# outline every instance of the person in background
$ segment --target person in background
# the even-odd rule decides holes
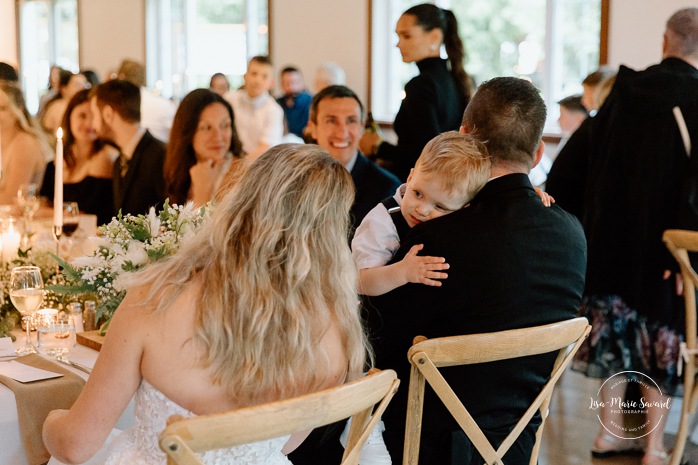
[[[2,155],[1,165],[2,171],[0,178],[0,204],[13,204],[17,194],[18,189],[21,184],[33,183],[40,184],[43,178],[46,162],[52,156],[51,149],[36,121],[31,116],[26,107],[24,97],[21,90],[16,83],[0,80],[0,151]]]
[[[559,104],[560,116],[559,114],[558,122],[563,138],[568,138],[581,124],[589,115],[586,109],[582,103],[582,95],[573,95],[564,98],[557,102]]]
[[[228,93],[223,97],[231,104],[235,115],[235,126],[247,156],[252,161],[272,146],[279,144],[282,140],[284,127],[284,112],[274,99],[269,93],[273,85],[273,73],[271,61],[265,56],[255,56],[249,61],[247,70],[244,76],[244,88]]]
[[[344,86],[328,86],[313,97],[310,109],[309,128],[314,139],[350,172],[355,186],[355,199],[351,209],[352,225],[351,236],[368,212],[378,203],[384,199],[393,195],[401,182],[393,175],[365,157],[358,149],[359,141],[364,129],[365,114],[363,105],[356,94],[350,89]]]
[[[610,94],[589,123],[591,129],[580,138],[575,133],[562,150],[574,160],[578,160],[583,169],[568,174],[576,176],[558,180],[562,187],[579,187],[568,194],[580,198],[581,214],[589,248],[586,284],[582,312],[591,322],[592,332],[578,353],[572,367],[602,381],[619,372],[625,372],[625,379],[618,379],[616,390],[604,382],[599,399],[605,403],[622,394],[638,372],[650,377],[658,387],[639,381],[641,396],[650,403],[668,402],[668,396],[680,390],[677,362],[684,326],[684,303],[677,291],[679,268],[661,240],[665,229],[698,229],[698,97],[698,7],[680,9],[669,17],[664,31],[661,62],[640,71],[621,66]],[[647,409],[643,465],[662,465],[669,461],[664,446],[664,429],[668,412],[661,408]],[[636,454],[641,445],[639,441],[619,440],[610,432],[600,427],[592,449],[593,456],[601,458],[625,453]],[[623,425],[624,409],[600,409],[602,425]]]
[[[134,60],[126,59],[123,60],[117,73],[117,78],[129,81],[139,87],[141,95],[141,126],[149,131],[156,138],[164,142],[168,142],[176,107],[171,101],[157,94],[146,87],[146,71],[144,66],[139,62]]]
[[[118,150],[97,138],[93,125],[93,120],[89,98],[89,90],[85,89],[77,93],[69,102],[62,122],[64,147],[64,201],[74,201],[78,203],[81,212],[97,215],[98,225],[108,223],[115,214],[113,207],[112,179],[114,162],[118,156]],[[55,173],[55,165],[53,161],[47,165],[46,173],[41,189],[41,195],[52,200],[54,195]]]
[[[40,119],[41,125],[44,130],[50,138],[54,137],[58,128],[59,128],[69,101],[78,92],[86,88],[87,81],[85,76],[81,74],[74,74],[69,71],[61,70],[59,73],[60,78],[59,90],[54,99],[50,100],[46,103],[45,110]]]
[[[303,138],[303,129],[307,126],[312,96],[306,91],[302,73],[295,67],[290,66],[285,68],[281,72],[281,86],[283,94],[277,101],[284,112],[286,124],[289,133],[295,134],[299,137]]]
[[[441,132],[459,129],[460,119],[472,93],[472,78],[464,71],[465,50],[458,33],[458,23],[452,12],[429,3],[413,6],[403,13],[397,23],[398,47],[405,63],[416,63],[420,73],[405,85],[405,94],[394,122],[394,130],[398,138],[397,146],[384,141],[375,133],[364,133],[360,142],[360,149],[366,156],[377,158],[400,179],[405,181],[426,143]],[[441,45],[444,45],[449,59],[444,60],[440,56]]]
[[[598,110],[600,105],[596,97],[596,90],[600,83],[615,74],[615,71],[611,68],[607,66],[601,66],[600,68],[587,76],[582,82],[583,89],[582,102],[583,105],[586,109],[590,116],[594,116]]]
[[[56,65],[51,65],[49,72],[48,87],[46,92],[40,97],[38,110],[36,114],[37,118],[39,118],[43,115],[46,104],[51,100],[55,98],[58,93],[58,89],[60,84],[60,74],[61,68]]]
[[[228,170],[234,158],[243,158],[242,146],[235,128],[233,111],[229,103],[218,94],[206,89],[196,89],[188,94],[181,102],[175,115],[171,137],[167,149],[164,166],[165,192],[171,204],[184,204],[191,199],[197,207],[211,200],[221,184],[223,176]]]
[[[81,72],[85,77],[87,80],[87,88],[89,89],[95,87],[100,84],[100,80],[96,72],[90,69],[89,69],[81,71]]]
[[[327,61],[323,63],[316,68],[314,79],[314,85],[315,93],[318,93],[326,87],[333,85],[346,85],[346,75],[343,69],[336,63]]]
[[[146,214],[150,208],[159,206],[165,199],[163,173],[163,167],[165,156],[165,144],[140,125],[141,93],[137,86],[127,81],[116,79],[101,84],[90,91],[90,106],[92,113],[94,129],[98,137],[113,143],[120,150],[119,159],[114,165],[112,180],[114,212],[124,214]]]
[[[210,79],[209,86],[209,90],[221,96],[223,96],[230,91],[230,84],[225,74],[219,72],[212,75]]]
[[[13,66],[9,64],[4,62],[0,62],[0,80],[8,81],[16,83],[20,82],[19,81],[19,77],[16,70]]]
[[[50,454],[65,463],[83,463],[98,451],[135,393],[136,426],[115,439],[107,464],[165,463],[165,454],[159,449],[157,438],[170,415],[201,416],[291,398],[329,388],[360,377],[371,350],[362,326],[356,290],[357,273],[345,240],[353,188],[348,171],[316,145],[282,144],[259,157],[229,194],[219,203],[208,222],[170,259],[155,264],[136,276],[112,320],[107,338],[87,384],[70,410],[51,411],[43,426],[43,438]],[[249,465],[292,464],[286,457],[309,433],[303,433],[201,454],[202,463],[243,463]]]

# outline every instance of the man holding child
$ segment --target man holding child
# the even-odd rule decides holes
[[[543,154],[542,132],[546,115],[545,106],[536,88],[528,82],[515,78],[497,78],[482,84],[465,111],[461,131],[484,144],[491,158],[490,179],[467,207],[413,226],[400,239],[400,247],[390,263],[398,263],[416,246],[423,245],[419,255],[445,258],[448,264],[447,276],[438,287],[409,282],[385,294],[368,299],[369,320],[376,356],[376,366],[395,369],[405,384],[409,378],[409,365],[406,354],[415,336],[423,335],[430,338],[495,331],[534,326],[572,318],[576,315],[584,287],[586,244],[580,223],[574,217],[555,205],[547,208],[533,189],[526,175]],[[497,446],[527,408],[549,375],[555,356],[551,354],[481,366],[453,367],[442,372],[491,441]],[[435,395],[428,390],[424,409],[420,462],[435,464],[482,463],[480,457]],[[394,463],[402,463],[407,389],[401,389],[383,416],[386,427],[384,437]],[[508,464],[528,464],[540,418],[536,416],[503,459]],[[458,459],[451,461],[453,449],[458,449]]]

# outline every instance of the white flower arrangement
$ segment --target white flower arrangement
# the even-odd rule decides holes
[[[91,256],[75,259],[70,264],[59,259],[66,282],[63,286],[52,286],[52,290],[57,293],[90,297],[97,301],[97,318],[103,320],[109,320],[126,294],[124,282],[128,275],[137,271],[150,264],[175,253],[186,238],[194,234],[212,211],[210,204],[196,209],[191,202],[184,205],[170,205],[167,200],[158,214],[152,207],[147,215],[130,215],[114,217],[111,222],[99,228],[100,237],[94,238],[96,249]]]

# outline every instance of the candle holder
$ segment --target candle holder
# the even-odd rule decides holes
[[[54,225],[53,228],[53,233],[56,244],[56,256],[60,258],[60,241],[62,234],[62,226],[58,225]],[[56,265],[56,269],[57,273],[60,271],[60,267],[57,263]]]

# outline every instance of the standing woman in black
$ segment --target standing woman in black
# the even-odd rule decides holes
[[[412,7],[403,13],[397,23],[396,30],[399,39],[397,45],[405,63],[417,63],[420,73],[405,85],[405,95],[394,121],[394,130],[398,137],[397,146],[381,140],[380,135],[365,133],[360,142],[360,149],[364,154],[383,160],[384,164],[404,182],[426,143],[441,132],[459,129],[463,113],[472,93],[472,79],[464,70],[465,53],[463,44],[458,34],[457,20],[451,11],[429,4],[422,4]],[[448,56],[447,60],[440,58],[440,48],[443,43]]]

